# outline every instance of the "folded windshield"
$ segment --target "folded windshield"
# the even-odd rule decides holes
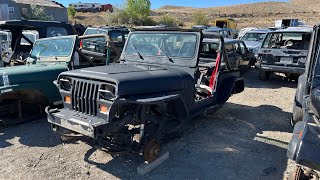
[[[74,39],[72,38],[59,38],[55,39],[48,39],[36,41],[32,50],[31,55],[33,57],[53,57],[51,56],[59,57],[57,56],[64,57],[69,56],[73,50],[74,43]]]
[[[143,57],[148,56],[155,56],[155,57],[159,56],[170,57],[189,58],[193,57],[195,53],[196,49],[197,39],[196,35],[192,34],[166,33],[150,33],[144,34],[136,33],[138,34],[133,34],[129,37],[125,51],[126,55],[142,55]]]

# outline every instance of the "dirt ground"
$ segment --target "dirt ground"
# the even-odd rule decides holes
[[[63,142],[52,132],[46,118],[6,129],[4,133],[0,134],[0,179],[246,179],[272,179],[276,180],[285,178],[287,169],[292,169],[293,164],[286,158],[286,149],[291,136],[292,129],[290,122],[292,104],[295,91],[296,83],[287,81],[275,76],[266,82],[259,81],[257,71],[253,70],[245,74],[246,89],[243,93],[232,96],[226,104],[210,118],[198,118],[191,121],[186,127],[186,131],[181,137],[171,141],[163,147],[163,151],[170,151],[170,158],[149,174],[143,177],[136,174],[136,168],[142,161],[141,156],[131,155],[114,156],[91,147],[92,143],[90,139],[83,137],[76,138]]]

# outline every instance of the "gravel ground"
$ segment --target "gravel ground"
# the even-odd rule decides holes
[[[128,155],[115,156],[93,148],[90,139],[83,137],[74,138],[63,143],[51,130],[46,118],[6,129],[4,133],[0,134],[0,179],[247,179],[285,179],[287,169],[292,169],[293,164],[286,157],[286,149],[291,136],[292,128],[289,122],[296,83],[287,81],[275,76],[270,81],[264,82],[257,80],[257,70],[252,70],[245,74],[246,89],[243,93],[232,96],[226,104],[210,118],[200,118],[192,120],[187,126],[185,132],[181,137],[171,141],[163,147],[164,151],[170,151],[170,158],[149,174],[143,177],[136,174],[136,167],[142,162],[142,158],[138,156]]]

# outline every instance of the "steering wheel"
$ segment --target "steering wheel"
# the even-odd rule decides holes
[[[286,46],[293,46],[294,44],[293,39],[289,39],[285,41],[284,44]]]

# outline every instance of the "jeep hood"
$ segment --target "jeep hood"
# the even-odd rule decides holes
[[[192,79],[191,75],[184,71],[168,67],[164,67],[151,65],[134,64],[136,65],[128,64],[112,64],[114,65],[96,67],[81,69],[72,71],[64,72],[61,75],[71,76],[76,77],[96,80],[114,83],[117,85],[117,95],[120,96],[142,94],[148,94],[152,93],[174,91],[183,89],[185,86],[185,81]]]
[[[67,68],[66,63],[47,64],[43,63],[36,63],[38,64],[33,64],[27,65],[8,67],[4,67],[0,68],[0,86],[3,86],[3,75],[6,74],[8,75],[9,83],[11,85],[16,85],[30,83],[42,81],[49,81],[47,80],[53,81],[57,77],[60,72],[67,70]]]

